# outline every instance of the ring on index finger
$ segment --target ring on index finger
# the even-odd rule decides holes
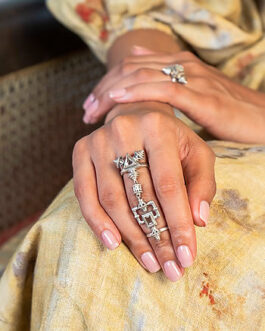
[[[153,200],[147,202],[143,200],[142,195],[142,186],[137,179],[139,175],[137,169],[140,167],[148,167],[148,163],[139,162],[145,158],[145,154],[144,150],[138,150],[140,151],[135,151],[133,155],[129,155],[127,152],[125,157],[120,156],[113,160],[116,166],[120,171],[121,176],[128,172],[129,178],[133,180],[133,192],[136,196],[139,204],[131,209],[135,218],[139,225],[146,225],[151,231],[146,235],[148,238],[153,237],[157,240],[160,240],[160,233],[169,229],[167,228],[169,227],[157,228],[157,219],[160,215],[158,208]]]

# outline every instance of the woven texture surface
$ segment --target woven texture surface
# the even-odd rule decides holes
[[[82,102],[104,72],[104,68],[88,50],[72,53],[68,55],[0,78],[0,212],[0,233],[35,212],[45,207],[72,175],[71,156],[73,147],[78,138],[94,130],[98,126],[85,126],[82,122]]]

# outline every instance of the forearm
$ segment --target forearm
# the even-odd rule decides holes
[[[107,66],[108,70],[117,64],[130,54],[131,49],[134,45],[146,47],[152,50],[160,52],[175,53],[181,50],[181,46],[178,44],[176,39],[172,36],[166,33],[159,30],[151,29],[139,29],[130,31],[117,38],[111,47],[108,52],[107,59]]]

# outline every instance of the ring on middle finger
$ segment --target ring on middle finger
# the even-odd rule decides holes
[[[171,81],[173,82],[177,82],[181,84],[187,84],[187,80],[185,74],[184,67],[180,64],[175,64],[162,68],[162,72],[167,75],[171,77]]]
[[[113,161],[118,169],[120,169],[120,174],[123,175],[128,172],[129,178],[133,180],[133,192],[136,196],[139,204],[131,209],[139,225],[145,225],[152,231],[147,234],[147,238],[153,237],[157,240],[160,240],[160,233],[169,229],[167,228],[169,227],[157,228],[157,219],[160,215],[158,208],[153,200],[147,202],[143,200],[142,195],[142,186],[137,179],[139,175],[137,169],[140,167],[148,167],[147,163],[140,162],[140,160],[143,160],[145,156],[144,150],[135,151],[133,155],[129,155],[128,152],[124,158],[120,156]]]

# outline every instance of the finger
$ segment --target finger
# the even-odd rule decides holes
[[[119,231],[111,219],[100,205],[98,201],[95,174],[94,168],[89,153],[86,139],[82,138],[75,146],[73,154],[73,176],[75,193],[79,203],[82,214],[92,230],[101,242],[109,249],[114,249],[119,246],[121,239]]]
[[[209,130],[211,133],[211,127],[220,115],[218,106],[219,102],[213,93],[205,94],[205,93],[210,87],[212,81],[191,75],[188,79],[188,84],[184,85],[177,83],[173,83],[169,81],[163,81],[157,82],[154,78],[152,82],[136,84],[119,90],[111,90],[109,93],[109,98],[111,98],[117,103],[131,103],[145,101],[155,101],[167,103],[175,108],[179,109],[195,122]]]
[[[140,69],[144,70],[145,69],[152,69],[157,70],[161,75],[161,68],[163,67],[163,63],[139,63],[132,63],[126,62],[121,66],[117,66],[108,73],[102,79],[93,90],[92,92],[85,101],[83,105],[85,112],[83,119],[84,122],[87,123],[89,119],[91,114],[98,110],[99,100],[105,92],[109,90],[114,87],[117,88],[125,87],[133,84],[133,77],[130,77],[130,74]],[[108,101],[107,110],[111,106],[113,106],[113,102],[108,99],[107,97]],[[136,74],[137,78],[138,76],[137,72]]]
[[[135,223],[139,226],[146,235],[151,233],[154,228],[160,229],[167,226],[166,221],[155,194],[149,170],[145,167],[137,168],[138,176],[137,184],[132,178],[129,178],[129,173],[123,174],[124,183],[129,204],[133,210],[135,217]],[[172,246],[170,235],[168,231],[164,231],[160,233],[160,241],[153,237],[149,237],[149,241],[162,268],[167,278],[173,281],[179,280],[182,276],[184,271],[176,258],[175,252]],[[138,190],[142,191],[141,196],[138,200],[134,191],[137,185]],[[138,146],[134,143],[136,150],[141,150],[138,144]],[[128,152],[128,158],[131,155]],[[117,149],[121,150],[118,145]],[[132,159],[130,157],[129,163]],[[126,153],[122,154],[125,156]],[[138,220],[140,224],[138,225]]]
[[[120,67],[116,66],[106,73],[92,90],[90,94],[86,98],[83,103],[83,107],[84,111],[87,111],[94,101],[96,101],[97,97],[102,89],[105,89],[105,86],[108,86],[110,82],[115,83],[116,83],[119,78],[119,68]]]
[[[144,101],[157,101],[167,103],[175,107],[180,109],[188,115],[192,116],[196,111],[198,107],[198,99],[199,93],[195,91],[188,87],[178,83],[173,83],[166,78],[160,81],[155,81],[155,75],[151,81],[153,82],[135,84],[122,89],[116,90],[114,89],[109,92],[109,98],[113,99],[117,103],[128,103]],[[105,111],[103,103],[102,107]]]
[[[214,170],[215,156],[212,150],[202,141],[198,141],[191,150],[186,158],[182,162],[183,168],[191,209],[193,216],[194,223],[199,226],[206,226],[208,221],[209,215],[209,207],[215,195],[216,191],[216,187]]]
[[[149,135],[145,135],[145,144],[149,161],[151,174],[155,189],[156,195],[162,207],[170,232],[172,243],[179,261],[184,268],[188,267],[192,265],[197,254],[196,235],[191,212],[183,175],[182,168],[178,153],[178,138],[173,125],[170,129],[170,122],[161,123],[161,114],[157,113],[151,113],[145,118],[153,123],[157,123],[154,128],[155,132],[160,132],[159,138]],[[169,129],[161,131],[162,127],[166,127]],[[162,143],[165,141],[167,142],[166,146]],[[161,161],[163,164],[161,167]]]
[[[137,82],[140,84],[151,80],[154,81],[168,81],[169,77],[162,73],[161,70],[157,70],[161,66],[158,64],[150,64],[150,68],[143,68],[136,70],[130,75],[126,76],[120,80],[117,84],[111,86],[115,91],[119,91],[115,95],[119,95],[121,89],[123,93],[123,86],[129,86]],[[86,110],[84,117],[84,121],[88,123],[94,123],[96,122],[111,109],[112,109],[116,102],[111,96],[109,90],[107,90],[98,96],[97,100],[91,105],[89,109]]]
[[[96,100],[98,95],[105,91],[119,81],[122,77],[126,76],[132,72],[130,69],[132,68],[133,64],[141,63],[143,67],[145,63],[152,63],[159,62],[164,65],[169,64],[177,63],[185,65],[185,70],[188,65],[193,70],[191,71],[201,75],[204,70],[204,75],[209,76],[209,74],[220,74],[219,70],[203,62],[197,57],[192,53],[188,51],[183,51],[173,54],[169,53],[155,52],[146,51],[144,55],[138,56],[132,56],[128,57],[122,61],[119,65],[112,69],[104,76],[84,102],[83,107],[87,111],[90,105]]]
[[[142,267],[151,272],[156,272],[160,269],[160,265],[154,254],[153,250],[144,234],[136,223],[130,210],[124,188],[123,180],[113,162],[115,155],[109,143],[110,140],[102,141],[95,139],[93,144],[94,147],[91,153],[91,157],[95,166],[97,182],[98,196],[101,205],[120,231],[123,240]]]
[[[159,62],[163,64],[172,64],[176,62],[184,64],[191,61],[199,63],[203,66],[211,67],[206,65],[190,52],[185,51],[176,53],[174,54],[158,52],[144,51],[142,47],[140,47],[144,53],[140,56],[130,56],[124,59],[121,63],[110,70],[100,81],[92,91],[90,95],[86,99],[83,104],[84,110],[87,110],[92,103],[97,99],[98,95],[118,82],[122,77],[127,76],[131,72],[130,67],[131,68],[133,64],[139,63],[143,64],[146,63]],[[136,45],[133,49],[137,49]]]
[[[164,272],[168,279],[172,281],[178,280],[182,277],[184,270],[179,264],[175,254],[174,248],[172,246],[170,235],[168,231],[163,231],[160,235],[160,240],[155,239],[154,237],[150,237],[149,241],[161,266],[162,266]],[[152,217],[156,217],[156,207],[159,211],[159,216],[156,220],[157,224],[156,228],[159,229],[167,226],[167,224],[161,208],[155,194],[150,174],[147,168],[138,168],[139,178],[139,182],[142,187],[143,191],[142,196],[144,202],[147,203],[147,211],[145,212],[140,208],[134,211],[139,215],[141,215],[140,219],[143,220],[142,216],[144,215],[152,214]],[[133,182],[129,178],[127,173],[124,177],[124,181],[127,195],[129,203],[131,208],[137,208],[139,203],[136,197],[133,193]],[[139,225],[145,234],[146,235],[152,233],[152,227],[148,228],[146,224]],[[146,216],[147,222],[152,224],[150,217]]]

